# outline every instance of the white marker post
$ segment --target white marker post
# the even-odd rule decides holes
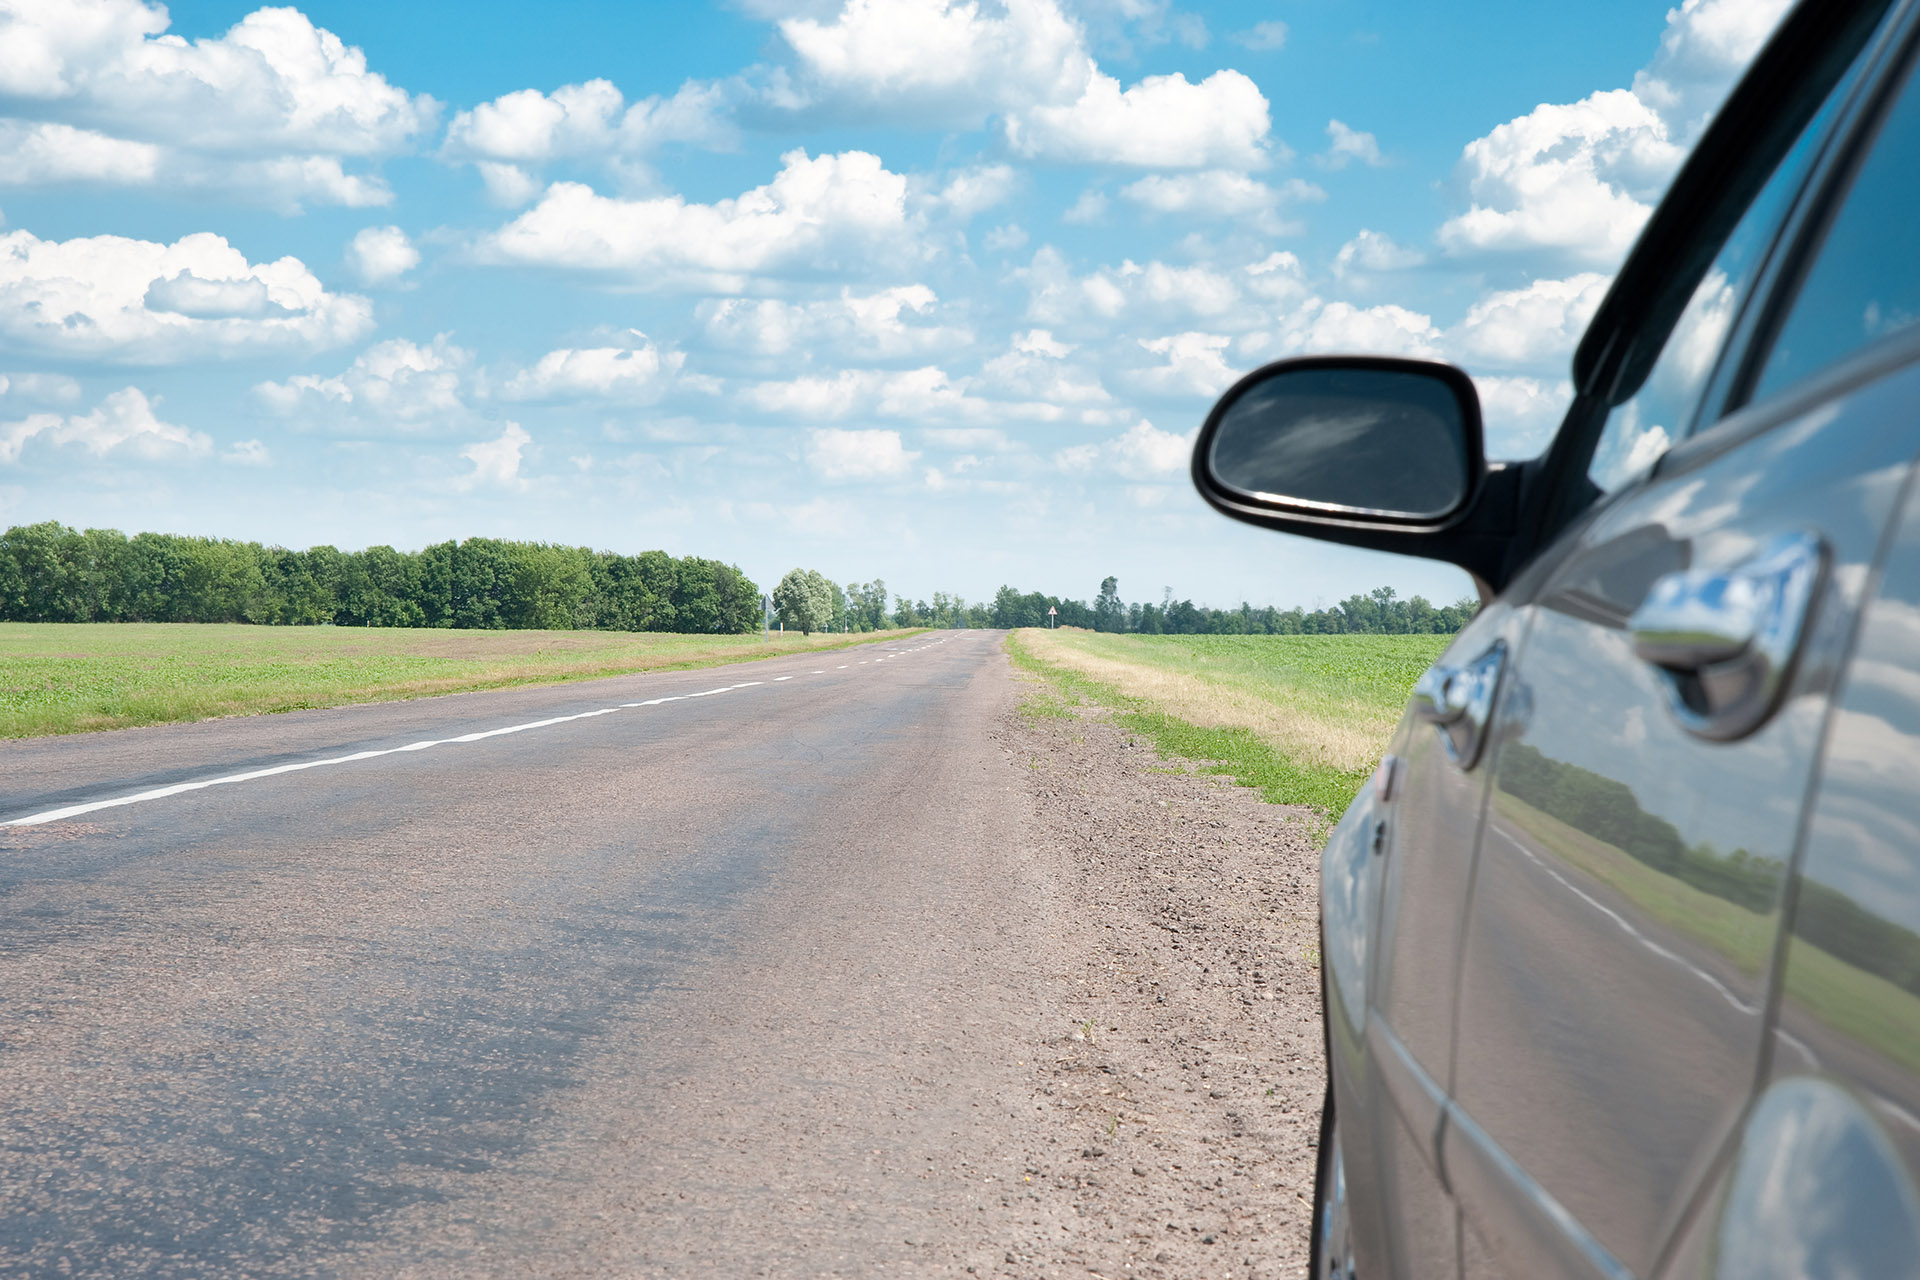
[[[1054,606],[1050,606],[1048,611],[1049,621],[1049,629],[1053,629],[1055,625],[1054,620],[1057,610]]]

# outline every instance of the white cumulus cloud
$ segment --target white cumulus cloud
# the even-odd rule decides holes
[[[127,387],[105,396],[94,410],[84,415],[34,414],[22,420],[0,424],[0,464],[17,464],[27,443],[38,439],[55,446],[77,446],[97,457],[121,451],[150,461],[210,454],[213,442],[206,434],[159,420],[148,397],[136,387]]]
[[[1232,340],[1228,336],[1201,332],[1187,332],[1159,338],[1139,340],[1139,345],[1148,352],[1163,358],[1162,364],[1134,373],[1131,381],[1142,390],[1163,395],[1186,396],[1216,396],[1235,380],[1238,374],[1226,363],[1225,354]]]
[[[965,327],[928,323],[938,308],[939,298],[929,286],[915,283],[862,294],[844,287],[838,297],[794,304],[776,299],[724,298],[704,300],[694,312],[715,346],[767,356],[797,352],[889,357],[915,355],[968,343],[973,336]]]
[[[1074,102],[1041,106],[1007,118],[1005,128],[1009,144],[1022,155],[1040,159],[1172,169],[1226,167],[1259,169],[1269,161],[1270,106],[1253,81],[1238,71],[1222,69],[1194,84],[1179,73],[1148,77],[1123,91],[1117,79],[1097,72]]]
[[[980,213],[1006,201],[1020,183],[1020,175],[1013,167],[1003,164],[975,165],[953,174],[935,191],[923,199],[923,205],[930,211],[964,223]]]
[[[220,236],[199,232],[169,245],[117,236],[82,237],[66,241],[41,240],[25,230],[0,234],[0,334],[17,347],[64,356],[136,364],[160,364],[248,355],[271,350],[322,348],[352,341],[372,327],[371,307],[363,297],[330,293],[296,257],[255,265]]]
[[[270,466],[272,461],[270,451],[264,443],[257,439],[247,439],[234,442],[220,457],[221,462],[243,466]]]
[[[849,0],[830,23],[800,16],[780,22],[781,34],[796,55],[812,96],[884,108],[889,112],[935,122],[978,127],[991,114],[1042,103],[1072,100],[1087,85],[1095,70],[1082,29],[1051,0],[1008,0],[1001,4],[946,0]]]
[[[608,80],[596,79],[559,88],[548,95],[532,88],[515,91],[457,114],[449,126],[440,155],[450,161],[475,163],[495,200],[510,205],[522,203],[540,189],[534,174],[547,163],[563,159],[580,159],[600,163],[624,175],[666,143],[683,142],[719,149],[733,146],[738,135],[729,115],[726,91],[718,85],[689,81],[671,96],[651,96],[629,104],[620,90]]]
[[[1597,92],[1573,104],[1543,104],[1467,145],[1459,165],[1460,179],[1472,205],[1440,228],[1440,243],[1453,254],[1526,253],[1606,267],[1622,258],[1693,141],[1787,7],[1786,0],[1688,0],[1671,12],[1654,62],[1635,76],[1633,87]]]
[[[996,115],[1013,150],[1024,156],[1056,161],[1162,168],[1259,167],[1271,157],[1269,104],[1251,80],[1235,70],[1220,70],[1194,84],[1180,74],[1148,77],[1128,87],[1100,70],[1088,47],[1087,32],[1051,0],[848,0],[831,20],[796,16],[780,22],[781,34],[796,56],[798,76],[786,105],[799,109],[852,107],[894,118],[959,127],[979,127]],[[1204,25],[1178,24],[1184,39],[1204,38]]]
[[[1327,193],[1317,185],[1293,178],[1275,187],[1241,172],[1217,169],[1176,175],[1156,174],[1138,180],[1120,189],[1123,197],[1157,213],[1197,217],[1247,220],[1267,234],[1282,234],[1293,229],[1275,215],[1281,204],[1323,201]]]
[[[547,352],[534,366],[515,375],[502,389],[506,398],[530,400],[602,399],[641,403],[660,399],[684,363],[684,354],[676,351],[662,352],[645,334],[630,330],[628,346],[575,349],[563,348]]]
[[[282,382],[264,381],[254,389],[261,401],[279,414],[308,418],[333,427],[365,427],[420,431],[457,423],[471,416],[464,396],[471,375],[472,353],[453,344],[445,333],[424,346],[400,337],[379,343],[365,350],[339,376],[295,375]]]
[[[1065,472],[1078,473],[1107,470],[1127,479],[1138,481],[1164,480],[1185,471],[1189,464],[1193,441],[1198,429],[1179,435],[1159,430],[1143,419],[1119,435],[1101,443],[1071,446],[1054,454],[1055,465]]]
[[[864,271],[878,258],[898,258],[909,249],[913,229],[906,210],[907,179],[886,169],[875,155],[858,151],[812,157],[796,150],[783,157],[782,169],[769,184],[712,204],[690,203],[679,195],[633,200],[604,196],[580,183],[554,183],[535,206],[489,236],[479,246],[484,260],[618,275],[639,286],[677,287],[696,282],[735,292],[756,275]]]
[[[0,161],[0,183],[89,182],[200,187],[291,208],[303,201],[355,205],[386,203],[392,195],[376,176],[345,174],[340,158],[371,159],[401,151],[433,128],[438,106],[428,97],[411,95],[369,69],[364,55],[292,8],[259,8],[219,37],[191,41],[169,34],[166,8],[136,0],[17,0],[0,13]]]
[[[473,464],[473,471],[455,481],[456,487],[462,489],[485,487],[525,489],[528,483],[520,474],[525,449],[533,439],[518,423],[508,422],[498,438],[472,443],[460,451],[460,456]]]
[[[357,277],[366,285],[381,285],[397,280],[419,264],[421,255],[404,232],[398,226],[367,227],[355,235],[347,249],[347,264]]]
[[[1363,228],[1337,252],[1333,265],[1334,276],[1343,279],[1354,276],[1403,270],[1422,265],[1426,259],[1419,251],[1399,244],[1387,235]]]
[[[897,430],[853,430],[822,428],[809,431],[805,451],[806,462],[819,478],[829,481],[882,481],[902,478],[909,473],[920,453],[906,450]]]
[[[1177,266],[1154,259],[1143,265],[1129,260],[1076,276],[1060,251],[1048,246],[1037,251],[1029,265],[1010,274],[1028,290],[1027,318],[1039,324],[1084,336],[1109,332],[1133,319],[1162,329],[1171,316],[1193,317],[1214,331],[1242,330],[1271,324],[1277,307],[1295,307],[1310,294],[1298,257],[1281,251],[1251,263],[1216,262]]]
[[[159,171],[163,151],[155,144],[113,137],[97,131],[55,122],[33,122],[16,119],[0,119],[0,182],[18,186],[35,186],[72,182],[142,185],[154,181]]]
[[[1354,129],[1337,119],[1330,119],[1326,129],[1330,144],[1327,151],[1319,160],[1325,167],[1339,169],[1356,160],[1368,166],[1377,167],[1385,163],[1375,136],[1371,133]]]
[[[1523,288],[1493,292],[1472,305],[1465,317],[1448,332],[1448,346],[1463,360],[1504,368],[1564,369],[1579,338],[1607,291],[1611,277],[1588,271],[1565,279],[1536,281]]]
[[[967,397],[965,380],[956,381],[936,365],[898,372],[867,369],[845,369],[828,376],[805,376],[788,380],[761,382],[743,390],[742,400],[768,414],[819,419],[845,418],[856,413],[919,420],[983,414],[986,406]]]
[[[1562,420],[1572,399],[1572,386],[1568,378],[1540,378],[1525,376],[1479,376],[1474,377],[1486,430],[1486,451],[1489,457],[1515,459],[1534,457],[1543,449]]]

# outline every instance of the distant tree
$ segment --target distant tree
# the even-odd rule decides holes
[[[826,628],[831,622],[833,611],[832,595],[825,579],[815,571],[796,568],[786,574],[773,592],[772,600],[774,608],[784,627],[792,627],[808,635]]]
[[[1127,619],[1126,610],[1117,594],[1117,578],[1110,576],[1102,580],[1093,608],[1094,628],[1099,631],[1114,632],[1125,630]]]

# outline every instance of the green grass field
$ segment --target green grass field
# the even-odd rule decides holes
[[[854,636],[745,635],[715,636],[590,631],[499,631],[168,624],[58,624],[0,623],[0,737],[13,738],[391,700],[508,686],[553,683],[656,670],[690,668],[896,638],[917,632],[896,631]]]
[[[1149,636],[1029,629],[1015,633],[1008,646],[1017,664],[1050,680],[1054,690],[1030,708],[1037,715],[1075,700],[1112,707],[1123,726],[1150,737],[1162,752],[1208,762],[1208,767],[1258,789],[1272,802],[1308,805],[1331,817],[1342,812],[1378,762],[1417,678],[1444,648],[1450,636]]]

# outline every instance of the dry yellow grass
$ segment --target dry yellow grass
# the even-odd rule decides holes
[[[1434,658],[1450,636],[1161,637],[1101,634],[1073,629],[1020,631],[1020,643],[1038,660],[1066,668],[1149,703],[1166,714],[1204,728],[1246,729],[1301,765],[1347,774],[1372,769],[1399,719],[1414,675]]]

